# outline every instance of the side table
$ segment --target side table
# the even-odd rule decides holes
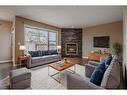
[[[26,64],[28,57],[26,56],[19,56],[17,62],[18,60],[17,68],[19,66],[20,67],[24,65],[26,65]]]

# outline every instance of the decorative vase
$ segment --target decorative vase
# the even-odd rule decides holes
[[[64,58],[64,63],[67,63],[68,62],[67,58]]]

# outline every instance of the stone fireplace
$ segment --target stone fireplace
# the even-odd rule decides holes
[[[76,43],[66,43],[66,55],[78,55],[78,44]]]
[[[61,53],[62,57],[82,57],[82,29],[78,28],[80,29],[76,29],[72,28],[74,29],[70,28],[62,28],[61,31]]]

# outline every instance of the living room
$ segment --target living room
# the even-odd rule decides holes
[[[122,30],[127,31],[126,26],[127,13],[126,12],[127,8],[122,7],[118,6],[102,7],[96,7],[88,6],[90,7],[82,6],[79,7],[75,6],[37,6],[0,6],[0,11],[1,15],[0,19],[0,44],[1,42],[0,51],[1,52],[0,59],[0,88],[3,89],[125,89],[125,82],[126,45],[124,40],[126,40],[126,33]],[[113,73],[111,81],[106,85],[106,80],[104,76],[106,77],[106,72],[109,73],[108,70],[111,72],[111,70],[114,65],[110,66],[109,63],[113,63],[114,55],[117,55],[118,64],[113,68],[114,72]],[[97,75],[93,75],[93,71],[95,74],[95,69],[97,69],[99,63],[103,63],[103,60],[108,59],[108,67],[106,63],[105,68],[98,74],[102,78],[97,81]],[[87,77],[91,77],[90,73],[94,77],[96,77],[94,81],[98,83],[87,81],[82,78]],[[94,66],[94,70],[90,69]],[[113,59],[109,61],[110,57]]]

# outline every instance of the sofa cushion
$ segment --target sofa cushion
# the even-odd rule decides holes
[[[100,86],[103,76],[103,75],[105,71],[105,60],[103,60],[100,62],[101,63],[97,65],[91,76],[90,81],[91,82],[99,86]]]
[[[103,89],[103,88],[94,84],[89,81],[90,80],[86,78],[84,79],[85,78],[78,76],[80,75],[73,74],[69,73],[71,74],[67,73],[66,76],[67,80],[66,78],[67,82],[66,81],[67,86],[67,89],[72,89],[70,90],[78,89],[82,90],[80,89]]]
[[[40,57],[32,57],[32,64],[37,64],[38,62],[42,62],[42,64],[45,60],[45,56],[40,56],[42,57],[38,56]]]
[[[45,56],[45,55],[49,55],[49,51],[48,50],[46,51],[42,51],[42,55]]]
[[[111,63],[105,72],[101,83],[101,87],[108,89],[113,89],[118,88],[118,87],[120,84],[120,66],[118,61],[116,57],[114,57],[112,61],[111,62]]]
[[[29,51],[29,54],[33,57],[38,57],[39,55],[39,51]]]
[[[41,64],[46,63],[53,62],[61,59],[60,58],[58,55],[44,55],[46,56],[36,57],[32,57],[32,64],[43,63]]]

